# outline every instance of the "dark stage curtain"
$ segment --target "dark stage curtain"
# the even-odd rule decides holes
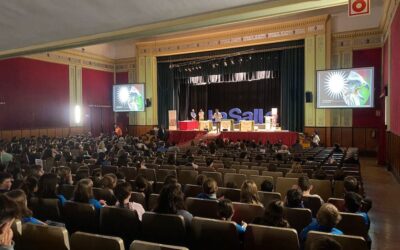
[[[188,119],[190,111],[193,107],[197,112],[201,107],[207,115],[207,110],[218,108],[224,112],[231,108],[240,108],[242,112],[251,111],[255,108],[263,108],[265,113],[273,107],[278,107],[281,124],[284,129],[301,131],[303,126],[304,105],[303,101],[304,89],[304,41],[298,41],[226,50],[158,58],[158,109],[159,125],[168,126],[168,110],[176,109],[180,120]],[[197,85],[192,82],[193,77],[200,77],[199,83],[208,82],[203,85]],[[180,67],[172,67],[168,60],[174,61],[179,60]],[[221,79],[217,81],[206,81],[216,74]],[[266,77],[259,78],[257,72],[266,71]],[[199,60],[194,58],[209,56],[210,60]],[[237,78],[237,73],[246,73],[244,77]],[[241,51],[248,52],[236,56],[232,54]],[[221,59],[220,54],[230,54],[230,56]],[[213,56],[220,57],[216,60],[212,60]]]

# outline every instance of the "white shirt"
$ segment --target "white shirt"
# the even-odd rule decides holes
[[[205,112],[201,111],[198,113],[199,119],[200,120],[204,120],[204,113]]]
[[[220,112],[216,112],[216,114],[215,112],[213,116],[215,120],[215,122],[220,122],[222,118],[222,114]]]
[[[316,134],[315,134],[312,140],[313,143],[317,145],[319,145],[320,139],[318,135]]]

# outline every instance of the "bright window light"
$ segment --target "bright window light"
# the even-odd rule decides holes
[[[75,123],[78,124],[81,122],[81,109],[80,105],[76,105],[74,111]]]

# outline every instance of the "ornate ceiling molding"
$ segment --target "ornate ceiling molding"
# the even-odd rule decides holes
[[[55,63],[70,65],[78,65],[83,68],[87,68],[104,71],[111,72],[122,72],[127,71],[130,69],[134,69],[136,60],[135,58],[119,59],[115,60],[100,56],[85,52],[85,53],[73,50],[65,50],[63,51],[57,51],[25,56],[27,58]]]
[[[379,27],[382,31],[384,41],[386,41],[387,38],[390,30],[390,25],[392,22],[395,15],[397,9],[400,3],[400,0],[385,0],[384,2],[384,6],[383,15],[380,23],[380,27]]]
[[[198,52],[212,50],[254,45],[301,39],[311,35],[324,34],[327,32],[327,25],[329,18],[328,14],[314,17],[272,24],[265,21],[249,22],[244,26],[226,27],[225,30],[211,29],[181,34],[172,37],[170,36],[136,43],[138,56],[144,56],[148,55],[159,56]]]

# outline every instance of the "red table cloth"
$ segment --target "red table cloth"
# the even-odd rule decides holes
[[[179,130],[190,131],[194,130],[199,128],[199,122],[195,120],[188,120],[186,121],[179,121],[178,124]]]

